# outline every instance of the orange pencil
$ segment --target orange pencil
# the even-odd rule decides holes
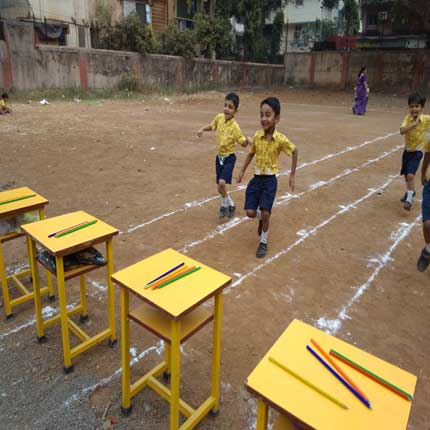
[[[169,277],[173,275],[178,275],[178,273],[182,271],[187,267],[183,265],[182,266],[178,268],[173,271],[157,280],[147,284],[148,285],[145,285],[144,289],[147,289],[155,285],[155,281],[158,284],[169,276]]]
[[[195,266],[191,266],[193,267],[185,267],[180,271],[161,280],[153,285],[152,284],[152,289],[155,289],[160,285],[188,271],[195,268]]]
[[[322,348],[315,340],[311,338],[311,342],[321,353],[328,361],[343,377],[363,398],[369,402],[370,402],[369,399],[357,386],[345,373],[335,362]]]

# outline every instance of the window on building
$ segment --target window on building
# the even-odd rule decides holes
[[[378,18],[377,14],[369,14],[367,17],[367,26],[372,27],[376,27],[378,22]]]
[[[4,21],[0,21],[0,40],[5,40]]]
[[[303,5],[304,1],[305,0],[295,0],[295,2],[296,6],[300,6]]]
[[[136,12],[138,15],[142,24],[151,24],[151,7],[149,3],[145,2],[136,2]]]
[[[78,26],[78,35],[79,47],[81,48],[85,48],[86,46],[86,28],[83,26]]]
[[[294,29],[294,40],[296,41],[301,39],[302,37],[302,33],[303,29],[301,25],[296,25]]]

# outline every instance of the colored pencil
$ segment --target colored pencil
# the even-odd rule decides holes
[[[368,398],[351,379],[336,363],[324,349],[313,339],[311,339],[311,342],[327,360],[352,387],[365,399],[370,402],[369,398]]]
[[[176,270],[184,265],[186,263],[181,263],[176,266],[172,268],[166,272],[152,280],[145,285],[148,286],[158,280],[162,278],[163,278]]]
[[[28,195],[16,198],[3,201],[0,202],[0,205],[2,205],[6,204],[11,203],[22,200],[34,197],[37,195],[35,194],[31,194],[33,195]]]
[[[186,266],[184,265],[175,270],[168,275],[160,279],[154,283],[145,285],[144,289],[147,289],[156,285],[158,285],[166,281],[166,280],[178,275],[178,274],[183,273],[184,270],[188,270],[190,266]]]
[[[365,399],[345,380],[327,363],[308,345],[307,344],[307,349],[324,367],[328,370],[349,390],[363,403],[370,409],[371,409],[371,407],[370,402],[366,399]]]
[[[390,390],[407,400],[413,400],[413,396],[393,384],[382,378],[365,368],[354,362],[338,352],[332,349],[329,353],[338,359],[366,376]]]
[[[283,364],[279,362],[275,359],[269,355],[269,361],[270,361],[303,383],[323,396],[335,403],[339,406],[345,409],[349,408],[343,403],[331,395],[315,385],[300,375],[293,371]]]
[[[178,276],[173,279],[166,282],[157,287],[157,289],[165,287],[165,286],[174,282],[197,271],[201,269],[201,267],[196,267],[191,270]]]
[[[87,222],[87,223],[74,228],[72,227],[68,230],[61,233],[55,235],[56,238],[62,237],[69,234],[82,229],[90,226],[93,225],[98,221],[96,220],[92,220],[94,221]]]
[[[64,232],[69,231],[69,230],[80,226],[88,223],[90,221],[86,221],[82,222],[73,226],[66,228],[50,234],[49,233],[48,238],[50,238]]]
[[[166,277],[151,285],[149,286],[153,289],[155,289],[160,285],[188,271],[195,268],[195,266],[189,267],[190,266],[185,266],[178,270]]]

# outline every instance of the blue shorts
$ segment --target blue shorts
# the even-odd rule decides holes
[[[420,163],[423,156],[423,153],[420,151],[406,151],[406,149],[403,153],[402,160],[402,165],[400,175],[404,175],[411,174],[415,175]]]
[[[246,190],[245,203],[245,210],[257,210],[258,206],[260,210],[265,209],[271,213],[272,207],[275,199],[277,188],[277,180],[276,175],[254,175],[254,176],[249,183]]]
[[[426,181],[423,188],[422,199],[422,221],[429,221],[430,219],[430,182]]]
[[[235,166],[236,158],[235,153],[225,157],[216,156],[216,183],[218,183],[220,179],[224,180],[227,184],[231,184],[234,166]]]

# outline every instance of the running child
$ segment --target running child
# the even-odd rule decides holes
[[[227,193],[226,184],[231,184],[234,166],[236,162],[236,156],[234,153],[235,144],[238,143],[244,147],[248,145],[248,139],[243,135],[239,126],[234,117],[238,110],[239,104],[239,96],[235,93],[230,93],[226,95],[224,102],[224,112],[216,115],[211,124],[201,128],[197,133],[200,138],[204,131],[216,131],[217,154],[215,162],[216,166],[216,182],[218,187],[218,191],[221,196],[221,205],[219,211],[219,219],[227,217],[232,218],[235,213],[235,204],[231,196]]]
[[[404,135],[405,147],[402,158],[402,165],[400,174],[405,176],[406,191],[405,194],[400,200],[403,204],[405,210],[410,211],[412,207],[412,200],[415,195],[415,185],[414,181],[416,172],[418,168],[423,155],[421,149],[424,142],[426,132],[428,132],[430,124],[430,116],[422,114],[426,99],[416,91],[408,97],[409,113],[405,118],[400,129],[400,134]]]
[[[249,183],[246,190],[245,205],[246,214],[250,218],[259,217],[258,233],[261,237],[256,254],[257,259],[266,256],[269,224],[271,213],[277,190],[277,180],[276,175],[279,171],[278,162],[281,151],[292,158],[292,165],[289,180],[290,187],[294,192],[295,180],[295,174],[298,157],[298,150],[292,142],[283,134],[275,130],[280,118],[280,112],[281,108],[279,100],[273,96],[261,101],[260,110],[260,121],[262,128],[255,133],[247,156],[238,177],[238,182],[241,182],[245,172],[252,159],[256,156],[255,169],[255,174]]]

